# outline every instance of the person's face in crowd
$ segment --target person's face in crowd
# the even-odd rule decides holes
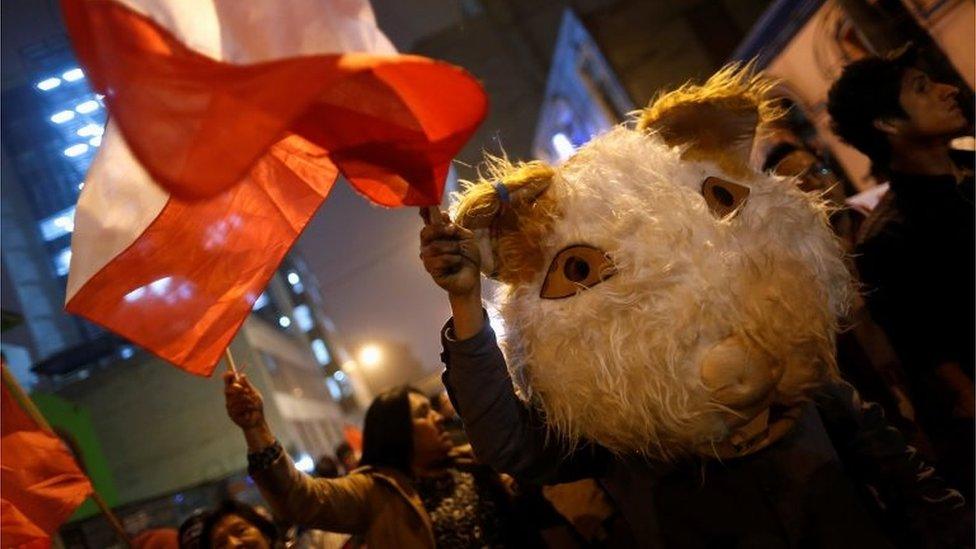
[[[899,101],[907,116],[906,120],[893,121],[891,125],[904,137],[920,139],[948,137],[954,137],[967,126],[967,120],[961,109],[957,98],[959,90],[952,85],[933,82],[927,74],[915,68],[909,68],[903,73]]]
[[[827,191],[830,199],[838,203],[843,203],[845,197],[841,186],[829,171],[821,172],[818,158],[812,152],[802,149],[797,149],[786,156],[775,166],[774,171],[777,175],[800,178],[799,186],[804,192]]]
[[[419,394],[410,393],[409,398],[413,429],[413,447],[414,451],[413,462],[418,465],[429,465],[444,459],[453,447],[449,435],[443,428],[443,417],[431,407],[429,399]]]
[[[211,536],[211,544],[214,549],[233,549],[237,548],[256,549],[270,549],[270,544],[259,529],[238,515],[228,514],[221,519],[213,528]]]

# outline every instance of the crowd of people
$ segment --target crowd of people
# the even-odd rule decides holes
[[[832,224],[854,259],[849,266],[860,279],[860,298],[836,344],[840,370],[859,392],[882,405],[888,424],[877,407],[845,408],[842,403],[860,400],[845,388],[817,405],[835,447],[875,461],[834,475],[817,469],[811,477],[821,490],[804,511],[821,530],[796,542],[789,525],[761,510],[795,501],[787,469],[772,471],[767,455],[673,465],[653,484],[633,461],[591,443],[568,449],[551,443],[542,417],[513,394],[503,358],[484,319],[476,268],[466,263],[465,229],[450,223],[427,225],[421,236],[422,260],[437,284],[448,292],[455,316],[442,333],[447,363],[444,393],[429,396],[405,385],[379,394],[365,413],[361,457],[347,446],[317,462],[314,477],[299,472],[265,421],[261,394],[244,375],[224,373],[227,413],[246,439],[248,471],[270,510],[231,501],[188,518],[179,531],[181,548],[236,547],[529,547],[646,546],[647,516],[652,512],[665,547],[738,547],[736,539],[748,539],[755,546],[885,547],[890,546],[972,547],[972,504],[974,477],[974,254],[973,155],[954,156],[948,141],[972,130],[952,86],[937,82],[916,66],[910,50],[885,58],[872,57],[850,64],[832,87],[827,107],[837,135],[870,158],[873,174],[891,188],[866,220],[855,220],[842,210]],[[773,142],[756,168],[797,178],[806,191],[822,191],[839,204],[837,181],[813,153],[797,140]],[[787,456],[775,456],[801,471],[803,454]],[[601,477],[628,487],[615,493]],[[708,536],[720,530],[743,538]],[[735,476],[714,476],[718,469],[735,472]],[[705,487],[705,478],[728,479]],[[841,435],[856,442],[839,445]]]

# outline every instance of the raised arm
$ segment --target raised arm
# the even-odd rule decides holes
[[[250,383],[246,376],[228,372],[224,374],[226,406],[229,417],[242,429],[248,448],[249,473],[259,488],[264,498],[279,518],[297,525],[344,533],[361,534],[366,532],[371,514],[369,507],[370,491],[376,489],[375,481],[366,474],[354,474],[336,479],[313,479],[300,472],[275,438],[263,415],[263,400],[260,394]]]
[[[435,282],[447,291],[454,316],[442,331],[443,359],[447,368],[443,379],[453,403],[461,417],[473,448],[479,459],[501,472],[509,473],[521,480],[549,482],[575,479],[598,475],[606,458],[605,451],[588,445],[573,449],[564,448],[547,429],[543,420],[534,408],[523,403],[516,395],[502,354],[482,308],[478,250],[471,232],[453,224],[444,214],[440,223],[429,224],[421,231],[421,258]]]

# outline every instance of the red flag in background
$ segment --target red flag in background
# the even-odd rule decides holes
[[[9,392],[5,384],[0,384],[0,478],[0,545],[5,548],[14,547],[47,548],[51,546],[51,536],[86,498],[93,491],[90,481],[79,468],[72,454],[58,437],[38,425],[21,407]]]
[[[209,375],[275,269],[325,198],[340,173],[359,191],[378,204],[391,206],[439,204],[450,162],[485,116],[487,98],[478,83],[462,69],[421,57],[398,55],[377,26],[366,0],[194,0],[62,0],[73,44],[95,89],[102,94],[112,117],[76,208],[66,309],[117,333],[191,373]]]

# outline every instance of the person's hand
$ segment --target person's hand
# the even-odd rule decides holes
[[[250,383],[245,374],[236,374],[232,372],[224,372],[223,377],[225,385],[224,392],[228,417],[243,430],[253,429],[264,425],[263,400],[261,395]]]
[[[467,296],[476,295],[480,297],[480,257],[478,247],[472,232],[451,222],[449,217],[445,212],[440,212],[441,218],[433,223],[425,225],[421,232],[421,249],[420,256],[426,269],[436,284],[445,290],[452,296]]]

